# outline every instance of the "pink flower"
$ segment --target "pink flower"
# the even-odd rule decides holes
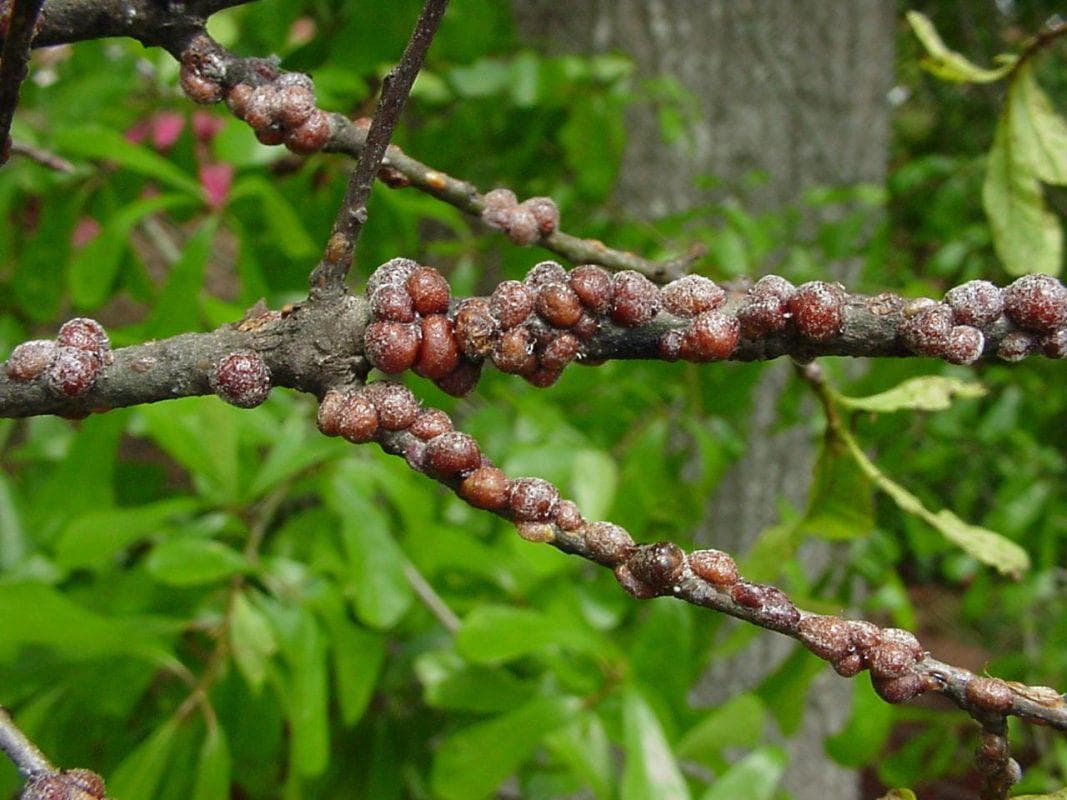
[[[202,164],[199,170],[199,180],[208,206],[214,210],[218,210],[225,205],[234,175],[233,165],[222,163]]]
[[[134,144],[139,144],[147,138],[151,130],[152,126],[151,120],[140,120],[126,130],[124,135],[126,140]]]
[[[94,218],[87,216],[83,216],[77,220],[71,234],[71,244],[76,249],[81,249],[98,236],[101,231],[101,226]]]
[[[169,149],[176,141],[184,128],[185,120],[182,115],[172,112],[161,112],[155,116],[152,122],[152,141],[155,148],[161,151]]]
[[[194,112],[192,119],[192,127],[195,138],[200,142],[206,143],[211,141],[219,132],[222,128],[224,124],[223,119],[219,116],[206,111],[198,110]]]

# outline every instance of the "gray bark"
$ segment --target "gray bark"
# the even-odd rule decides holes
[[[617,192],[618,202],[636,216],[648,218],[684,209],[711,197],[695,185],[694,176],[709,174],[729,182],[757,169],[769,178],[751,197],[757,207],[769,208],[795,200],[802,189],[814,186],[883,181],[888,150],[888,106],[885,99],[892,79],[894,5],[876,0],[651,0],[517,0],[517,19],[523,36],[552,50],[591,52],[623,51],[634,59],[640,77],[672,76],[699,102],[699,113],[690,121],[686,146],[664,145],[654,109],[649,101],[634,102],[628,117],[629,138]],[[811,471],[812,446],[804,430],[776,430],[776,407],[791,370],[786,363],[767,368],[756,391],[750,422],[750,443],[744,458],[726,477],[711,502],[701,540],[736,553],[745,551],[762,530],[777,522],[776,509],[781,497],[802,508]],[[843,723],[849,705],[850,685],[824,674],[812,693],[804,730],[788,744],[793,754],[785,788],[798,800],[857,797],[856,775],[833,766],[822,753],[822,738]],[[698,692],[700,702],[715,702],[750,687],[761,678],[752,665],[777,666],[793,644],[774,636],[760,635],[751,648],[732,662],[719,663]],[[827,549],[813,546],[804,556],[815,570],[827,559]],[[842,276],[848,265],[837,265],[836,274]]]

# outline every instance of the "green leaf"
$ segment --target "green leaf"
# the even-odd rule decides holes
[[[841,396],[837,398],[840,404],[850,409],[882,413],[887,413],[903,410],[935,411],[948,409],[955,398],[972,399],[982,397],[987,393],[985,387],[978,383],[945,376],[933,375],[907,379],[889,390],[870,396],[859,398]]]
[[[129,242],[131,230],[144,218],[160,211],[187,206],[194,202],[187,194],[164,194],[137,200],[123,208],[108,219],[99,235],[74,255],[70,263],[69,284],[72,298],[77,305],[84,307],[96,307],[106,300],[118,273],[122,256]]]
[[[1067,787],[1051,793],[1035,795],[1028,794],[1028,795],[1015,796],[1012,800],[1067,800]],[[902,800],[916,800],[913,793],[910,798],[906,798],[902,797]]]
[[[214,216],[206,218],[197,230],[185,244],[180,257],[171,267],[169,277],[155,301],[155,308],[151,316],[141,328],[141,334],[147,338],[159,338],[197,330],[201,327],[199,298],[202,291],[207,261],[211,253],[219,219]]]
[[[251,570],[251,564],[243,555],[224,544],[215,540],[185,537],[164,541],[153,549],[147,560],[147,571],[159,582],[174,586],[188,586],[215,582]]]
[[[1049,98],[1037,83],[1033,75],[1032,62],[1028,61],[1022,65],[1013,78],[1008,96],[1009,133],[1013,155],[1028,172],[1043,182],[1058,185],[1067,184],[1067,120],[1056,112]]]
[[[277,649],[277,644],[272,627],[264,614],[251,603],[246,593],[242,592],[235,596],[229,631],[230,643],[237,666],[247,682],[253,689],[258,691],[266,676],[268,662]]]
[[[807,510],[804,517],[798,524],[798,531],[831,540],[849,540],[868,535],[874,527],[873,490],[869,479],[843,449],[842,444],[832,430],[828,429],[815,466]]]
[[[188,471],[201,493],[221,504],[235,503],[239,500],[240,482],[238,448],[238,417],[250,412],[232,407],[213,398],[183,398],[163,404],[144,406],[138,409],[152,440]]]
[[[140,800],[156,796],[159,784],[171,755],[180,723],[176,718],[171,718],[160,727],[146,740],[126,757],[107,781],[108,795],[116,800]]]
[[[950,511],[944,510],[935,513],[926,508],[919,499],[887,476],[870,460],[850,435],[845,434],[845,440],[853,457],[865,474],[904,511],[923,520],[940,532],[949,540],[981,562],[993,567],[1003,574],[1017,578],[1030,567],[1030,558],[1026,551],[1016,543],[999,534],[984,528],[966,523]]]
[[[906,17],[915,34],[928,53],[928,57],[923,59],[922,66],[936,76],[947,81],[986,83],[998,80],[1010,72],[1016,61],[1015,56],[1001,56],[1002,66],[992,70],[979,67],[957,52],[950,49],[943,42],[929,18],[916,11],[907,11]]]
[[[489,795],[535,751],[546,734],[568,723],[579,711],[582,703],[576,698],[555,696],[535,699],[512,712],[462,729],[446,737],[435,755],[431,776],[434,793],[444,800],[475,800]]]
[[[803,719],[806,707],[806,696],[812,680],[825,668],[825,662],[811,655],[803,647],[795,647],[791,655],[782,662],[776,670],[762,681],[756,691],[774,717],[784,735],[791,736],[797,732]]]
[[[724,750],[729,747],[753,748],[763,740],[766,715],[766,709],[759,697],[749,693],[744,693],[732,698],[721,706],[711,711],[682,737],[675,750],[680,758],[699,760],[706,763],[716,758],[721,758]]]
[[[282,652],[290,668],[288,691],[286,695],[287,713],[290,729],[290,756],[293,769],[302,776],[319,776],[328,764],[330,735],[329,726],[329,697],[325,638],[315,618],[307,607],[293,609],[275,605],[273,618],[281,642]]]
[[[615,768],[611,746],[604,724],[597,714],[584,712],[571,724],[548,734],[545,738],[546,748],[559,760],[570,767],[571,771],[593,791],[597,798],[607,800],[612,797]]]
[[[9,479],[4,474],[0,473],[0,572],[8,570],[22,558],[27,548],[26,536],[17,507],[14,502]]]
[[[361,627],[353,623],[334,628],[331,633],[334,674],[342,720],[346,726],[355,725],[362,717],[377,685],[386,654],[386,640],[382,634]]]
[[[614,499],[618,483],[618,471],[615,461],[606,453],[600,450],[585,449],[574,452],[572,472],[570,484],[572,496],[585,517],[591,520],[599,520],[606,519]]]
[[[335,455],[337,451],[330,441],[316,433],[313,426],[309,428],[307,419],[303,413],[292,413],[276,431],[271,448],[246,492],[246,498],[257,499],[284,481]]]
[[[840,732],[825,739],[826,752],[839,764],[846,767],[857,768],[872,762],[883,750],[891,732],[894,719],[894,709],[876,695],[868,680],[853,681],[853,698],[850,718]]]
[[[371,504],[365,501],[362,505],[363,513],[354,505],[350,505],[341,522],[342,537],[350,568],[350,579],[345,587],[345,594],[351,600],[360,619],[371,626],[384,629],[395,625],[410,606],[413,596],[403,570],[404,556],[390,534],[387,523],[377,510],[371,511]]]
[[[58,151],[68,156],[110,161],[126,169],[157,180],[174,188],[201,198],[200,186],[197,180],[147,147],[130,142],[117,130],[95,125],[70,128],[58,128],[54,133],[53,142]]]
[[[231,190],[230,199],[231,204],[245,198],[253,200],[256,207],[260,210],[263,222],[275,244],[287,258],[295,261],[308,258],[316,254],[317,248],[307,229],[301,216],[271,182],[258,175],[243,177],[235,182]]]
[[[468,615],[456,637],[456,649],[465,659],[482,664],[498,664],[529,655],[540,653],[549,648],[570,647],[581,651],[595,653],[602,649],[594,632],[578,629],[568,622],[534,610],[486,604],[477,607]]]
[[[1008,105],[997,126],[994,141],[988,157],[987,172],[982,191],[983,204],[990,223],[996,252],[1009,274],[1020,275],[1035,272],[1058,274],[1061,268],[1063,243],[1063,231],[1056,216],[1046,208],[1040,183],[1021,161],[1011,136],[1012,104]]]
[[[522,705],[530,699],[534,691],[534,685],[517,678],[507,669],[468,664],[453,651],[434,651],[422,655],[417,660],[415,666],[416,673],[423,686],[426,703],[431,707],[483,713],[500,713]]]
[[[112,619],[83,608],[52,588],[38,583],[12,583],[0,586],[0,619],[4,620],[3,635],[0,639],[0,657],[8,660],[27,646],[38,645],[54,649],[68,659],[78,661],[99,656],[120,653],[151,655],[161,647],[159,641],[140,621],[132,619]]]
[[[878,800],[917,800],[917,796],[912,790],[905,788],[893,788]],[[1043,795],[1039,797],[1052,797],[1050,796]]]
[[[742,797],[746,800],[769,800],[774,794],[784,772],[788,759],[786,751],[780,747],[766,747],[755,751],[734,764],[702,795],[701,800],[734,800]]]
[[[620,787],[620,800],[645,800],[650,797],[659,800],[687,800],[691,796],[659,721],[655,714],[638,691],[629,688],[623,698],[623,715],[625,762]]]
[[[189,515],[198,508],[199,503],[196,498],[182,497],[130,508],[115,508],[89,512],[72,520],[62,532],[56,544],[56,562],[61,567],[67,569],[99,566],[129,545],[153,534],[172,530],[172,519]]]
[[[227,800],[231,797],[230,786],[231,759],[225,732],[216,724],[208,730],[200,751],[199,758],[191,800]]]

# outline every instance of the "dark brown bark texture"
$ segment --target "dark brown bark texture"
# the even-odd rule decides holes
[[[518,0],[516,7],[522,36],[550,49],[595,52],[622,51],[635,60],[639,77],[673,76],[699,103],[699,115],[688,125],[688,146],[664,145],[652,102],[638,100],[629,111],[626,155],[616,194],[623,207],[637,216],[652,217],[685,209],[712,198],[696,186],[695,176],[712,175],[728,183],[757,170],[769,179],[752,194],[755,209],[794,201],[805,187],[883,181],[888,143],[888,108],[885,98],[892,79],[893,5],[871,0],[800,0],[786,4],[772,0],[576,0],[562,5],[548,0]],[[808,435],[800,429],[777,430],[778,397],[790,377],[789,366],[782,364],[767,367],[754,394],[746,455],[725,478],[711,503],[701,541],[734,552],[744,552],[760,532],[777,522],[776,511],[782,498],[802,507],[811,470],[812,453]],[[785,787],[797,799],[857,796],[856,776],[834,766],[822,755],[822,736],[840,727],[848,711],[849,688],[824,673],[810,702],[818,703],[804,715],[806,728],[791,741],[792,759]],[[792,646],[776,637],[760,637],[733,661],[719,663],[697,693],[696,702],[712,704],[753,686],[762,676],[751,669],[757,663],[773,670]],[[830,553],[821,546],[804,553],[812,570],[822,568]],[[836,277],[845,277],[849,265],[836,265]]]

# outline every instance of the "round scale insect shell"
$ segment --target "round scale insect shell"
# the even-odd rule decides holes
[[[436,477],[447,480],[472,472],[481,465],[481,454],[477,442],[470,436],[462,432],[450,431],[437,436],[427,442],[424,461],[427,472]]]
[[[538,313],[551,325],[557,328],[569,328],[578,322],[581,317],[583,310],[582,305],[576,293],[566,283],[548,283],[539,287],[536,305]]]
[[[741,335],[748,339],[759,339],[784,329],[789,321],[789,315],[786,308],[786,302],[776,295],[772,294],[764,295],[750,295],[744,305],[738,310],[737,314]]]
[[[531,245],[538,241],[540,234],[537,219],[529,209],[520,206],[512,210],[507,218],[504,229],[508,237],[515,245],[523,247]]]
[[[61,347],[66,346],[72,347],[101,356],[110,349],[110,340],[103,326],[95,320],[83,317],[68,320],[60,327],[56,340],[56,344]]]
[[[490,311],[502,328],[506,330],[517,326],[524,322],[533,311],[535,306],[535,296],[527,286],[517,281],[507,280],[502,282],[495,288],[490,297],[489,304]]]
[[[661,292],[664,310],[674,315],[684,317],[693,317],[703,312],[715,310],[721,306],[725,299],[725,291],[711,280],[703,276],[695,275],[687,275],[664,286]]]
[[[908,673],[900,677],[885,679],[872,677],[872,684],[877,694],[885,701],[894,704],[906,702],[923,693],[925,686],[922,677],[915,673]]]
[[[460,303],[454,318],[454,332],[460,347],[470,359],[483,359],[491,353],[498,331],[497,323],[491,312],[489,300],[483,298],[469,298]]]
[[[634,547],[634,542],[628,531],[618,525],[607,522],[599,521],[591,523],[586,526],[585,539],[594,557],[598,563],[610,566],[615,566],[628,559]]]
[[[381,428],[393,431],[406,429],[414,422],[419,410],[419,402],[408,388],[402,385],[388,381],[377,381],[366,386],[362,393],[374,406],[377,411]]]
[[[421,318],[421,341],[415,366],[416,371],[424,377],[435,380],[442,379],[458,367],[460,360],[460,350],[454,334],[452,321],[443,315],[432,315]]]
[[[966,325],[957,325],[950,330],[948,339],[943,348],[943,358],[950,363],[960,365],[970,365],[982,357],[985,344],[985,338],[982,332],[976,328]]]
[[[553,200],[548,197],[532,197],[521,203],[533,216],[537,222],[539,233],[543,236],[550,235],[559,229],[560,216],[558,208]]]
[[[578,507],[573,501],[567,500],[561,500],[557,506],[555,522],[564,531],[572,532],[580,529],[584,526],[585,522]]]
[[[389,321],[381,321],[368,325],[364,335],[364,354],[373,365],[386,374],[397,374],[411,368],[415,363],[418,356],[422,337],[420,324]]]
[[[1026,330],[1038,333],[1049,333],[1067,323],[1067,287],[1050,275],[1040,274],[1033,274],[1020,277],[1004,289],[1004,304],[1007,315],[1020,327]]]
[[[630,557],[627,562],[630,572],[640,581],[660,591],[666,590],[680,575],[685,562],[685,556],[682,550],[672,542],[660,542],[638,548]]]
[[[700,363],[725,359],[732,355],[740,337],[740,325],[736,317],[724,314],[717,311],[703,313],[694,318],[682,335],[680,355],[685,360]]]
[[[1004,302],[1002,290],[990,282],[982,280],[973,280],[950,289],[944,296],[944,301],[953,311],[955,324],[968,325],[979,328],[986,326],[997,320],[1003,312]]]
[[[420,411],[409,429],[412,434],[425,442],[435,437],[453,430],[452,422],[448,414],[439,409],[426,408]]]
[[[20,381],[29,381],[35,379],[48,367],[55,355],[57,344],[51,340],[31,340],[20,344],[13,350],[4,367],[6,375],[13,380]]]
[[[547,522],[553,518],[560,498],[558,490],[549,482],[539,478],[528,477],[518,479],[512,482],[509,498],[509,503],[513,518],[518,521]]]
[[[332,128],[329,114],[319,109],[314,109],[303,123],[285,132],[283,138],[284,144],[291,152],[301,155],[309,155],[319,151],[326,145],[332,135]]]
[[[578,339],[573,334],[564,332],[558,335],[548,343],[540,355],[540,361],[543,368],[557,371],[561,370],[574,360],[580,352],[581,345]]]
[[[269,368],[258,353],[248,351],[231,353],[220,359],[209,376],[211,387],[220,398],[233,405],[243,408],[253,408],[263,403],[268,398],[271,388]]]
[[[534,289],[549,283],[558,283],[567,281],[567,272],[559,263],[550,260],[540,262],[529,270],[524,280],[527,285]]]
[[[384,284],[394,284],[403,285],[411,273],[419,266],[417,262],[407,258],[395,258],[382,264],[372,273],[368,279],[365,293],[367,297],[373,297],[375,291]]]
[[[608,271],[598,266],[592,265],[582,265],[571,271],[567,276],[570,286],[585,307],[595,314],[606,314],[610,308],[614,292],[612,277]]]
[[[522,375],[531,373],[537,369],[538,361],[533,352],[534,348],[534,343],[528,331],[524,328],[512,328],[504,333],[493,352],[492,359],[495,366],[502,372]]]
[[[277,118],[283,127],[290,129],[295,128],[305,123],[316,109],[315,95],[308,87],[295,85],[281,85],[281,80],[274,83],[278,89],[278,114]]]
[[[460,483],[457,492],[461,498],[474,507],[489,510],[500,510],[506,507],[509,501],[510,489],[510,482],[504,472],[498,468],[490,465],[484,465],[477,468]]]
[[[787,306],[797,330],[801,335],[814,341],[826,341],[835,337],[841,332],[844,322],[845,293],[839,285],[818,281],[811,281],[800,286],[789,300]]]
[[[866,660],[873,676],[880,678],[897,678],[907,673],[916,662],[916,657],[913,651],[900,643],[882,641],[866,652]]]
[[[692,572],[702,579],[718,587],[727,587],[739,581],[739,573],[735,560],[728,554],[719,550],[707,549],[691,552],[688,559]]]
[[[1014,702],[1014,694],[1009,685],[1003,681],[995,678],[976,676],[966,684],[965,695],[968,701],[980,709],[994,713],[1003,713],[1009,710]]]
[[[356,444],[369,442],[375,439],[379,429],[379,418],[377,409],[364,392],[360,391],[350,391],[343,394],[342,400],[336,425],[338,434],[347,440]]]
[[[435,268],[422,266],[415,269],[408,277],[405,285],[417,312],[423,315],[445,314],[448,310],[451,297],[449,284]]]
[[[610,308],[610,317],[618,324],[625,327],[636,327],[646,324],[656,317],[661,307],[661,296],[658,287],[642,274],[632,270],[625,270],[615,274],[613,281],[613,295]]]
[[[778,275],[768,274],[759,278],[749,291],[751,296],[760,297],[776,296],[786,304],[796,291],[796,287],[788,280]]]
[[[798,632],[801,641],[814,655],[831,662],[840,660],[850,653],[852,648],[849,626],[846,621],[834,616],[813,615],[802,618],[798,625]]]
[[[378,320],[385,320],[406,323],[414,322],[415,316],[415,307],[410,294],[405,288],[396,284],[384,284],[376,289],[370,300],[372,314]]]
[[[462,358],[456,368],[442,378],[435,379],[434,383],[443,391],[453,397],[465,397],[474,389],[480,379],[482,367],[481,363],[475,363]]]

